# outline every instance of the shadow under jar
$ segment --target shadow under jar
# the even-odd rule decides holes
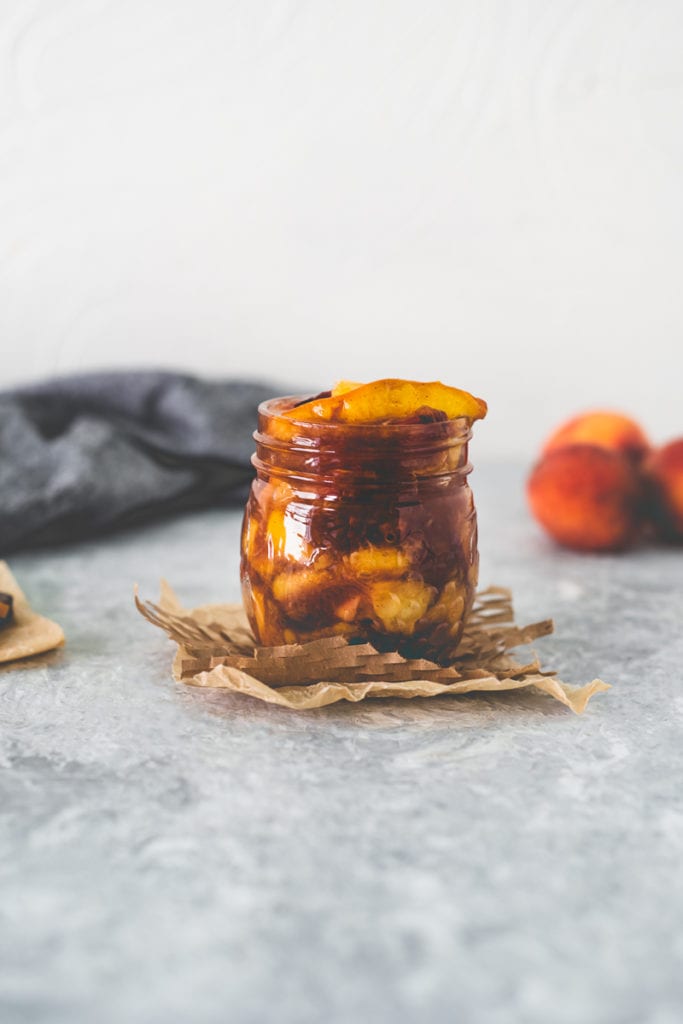
[[[263,645],[289,644],[339,634],[353,641],[369,641],[381,651],[396,650],[405,656],[447,661],[457,645],[474,597],[478,573],[477,527],[473,496],[467,481],[470,420],[465,419],[357,424],[334,422],[299,422],[281,415],[296,406],[297,398],[278,398],[260,405],[253,463],[257,472],[246,507],[242,532],[241,580],[244,604],[255,638]]]

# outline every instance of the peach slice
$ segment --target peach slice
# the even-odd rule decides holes
[[[316,398],[284,413],[285,417],[301,422],[331,421],[354,424],[379,423],[389,420],[403,420],[426,408],[444,413],[450,419],[465,417],[471,420],[481,419],[486,415],[487,407],[485,402],[465,391],[445,385],[439,382],[424,383],[392,379],[383,379],[322,398]]]
[[[543,448],[543,455],[562,447],[576,443],[596,445],[609,450],[619,451],[636,461],[641,460],[650,448],[649,440],[640,426],[636,421],[620,412],[605,410],[596,410],[581,414],[567,421],[551,434]]]
[[[350,391],[355,390],[363,386],[363,383],[346,380],[341,380],[336,382],[331,392],[331,397],[337,397],[347,393]]]

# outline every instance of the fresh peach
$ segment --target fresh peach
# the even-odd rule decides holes
[[[622,413],[606,410],[596,410],[579,415],[567,421],[551,434],[543,448],[543,455],[570,444],[587,444],[621,452],[636,461],[640,461],[650,449],[649,440],[638,423]]]
[[[596,445],[574,444],[547,452],[533,469],[527,484],[527,495],[532,512],[537,520],[558,543],[577,550],[594,551],[618,550],[626,547],[638,537],[641,511],[641,487],[640,476],[632,461],[623,452],[607,450]]]
[[[649,486],[650,513],[657,533],[666,540],[683,541],[683,438],[679,438],[652,452],[645,465],[645,470]]]

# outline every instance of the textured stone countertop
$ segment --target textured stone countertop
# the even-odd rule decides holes
[[[237,599],[237,513],[212,512],[66,549],[15,556],[10,564],[35,606],[65,626],[68,646],[36,667],[0,672],[0,1014],[3,1023],[214,1022],[431,1022],[563,1024],[680,1024],[683,1013],[683,551],[643,550],[626,556],[586,557],[551,549],[530,522],[523,507],[520,471],[484,465],[471,478],[480,514],[481,582],[513,586],[520,621],[554,616],[558,633],[536,647],[568,683],[601,677],[616,684],[578,717],[546,697],[520,694],[411,702],[380,702],[295,713],[218,692],[199,692],[170,681],[171,644],[133,610],[133,582],[151,597],[165,575],[188,604]]]

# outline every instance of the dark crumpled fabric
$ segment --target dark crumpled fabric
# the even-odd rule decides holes
[[[258,402],[281,392],[277,387],[242,381],[211,381],[169,372],[144,371],[80,374],[0,393],[0,555],[18,548],[84,539],[115,528],[198,507],[244,503],[252,475],[251,458]]]

